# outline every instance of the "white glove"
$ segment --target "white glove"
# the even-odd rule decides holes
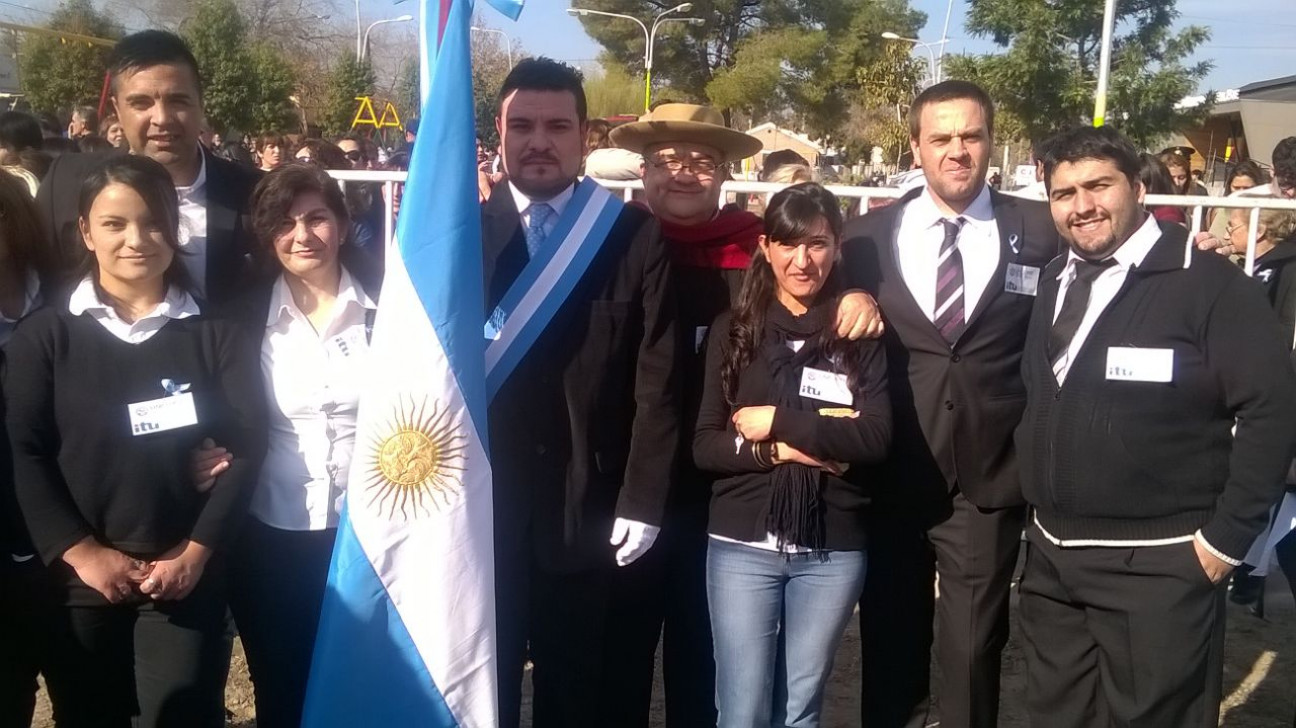
[[[621,547],[616,552],[616,561],[619,566],[626,566],[643,556],[653,545],[660,531],[660,527],[622,518],[616,518],[610,541],[612,545]]]

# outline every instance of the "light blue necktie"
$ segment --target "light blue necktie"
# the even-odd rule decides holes
[[[550,217],[554,212],[553,208],[545,203],[535,203],[529,207],[529,221],[525,232],[526,244],[529,256],[533,259],[548,236],[544,228]]]

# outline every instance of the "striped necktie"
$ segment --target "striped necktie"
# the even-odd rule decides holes
[[[958,235],[965,222],[964,218],[960,217],[955,220],[940,220],[945,233],[941,246],[938,262],[934,317],[933,323],[946,341],[952,346],[957,340],[965,325],[964,284],[964,275],[962,258],[957,246]]]

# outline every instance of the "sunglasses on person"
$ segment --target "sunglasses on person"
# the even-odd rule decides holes
[[[352,162],[358,162],[363,160],[363,153],[358,150],[353,150],[343,153],[346,159]]]

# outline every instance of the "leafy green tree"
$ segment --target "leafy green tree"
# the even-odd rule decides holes
[[[106,46],[94,45],[48,36],[31,34],[24,36],[19,53],[22,90],[33,109],[38,112],[60,113],[77,104],[97,105],[107,69],[107,58],[111,49]],[[95,8],[89,0],[65,0],[55,12],[46,27],[53,30],[112,40],[120,38],[123,33],[122,27],[112,16]]]
[[[643,113],[644,90],[642,77],[631,77],[622,67],[611,65],[598,72],[587,75],[584,83],[589,117],[594,118],[618,115],[638,115]]]
[[[1007,51],[998,54],[949,58],[949,76],[975,80],[988,90],[1007,119],[1026,139],[1042,139],[1069,125],[1091,123],[1100,54],[1103,0],[979,0],[971,4],[965,25],[970,34],[991,39]],[[1211,36],[1208,29],[1194,25],[1175,32],[1171,28],[1178,16],[1175,0],[1123,0],[1118,4],[1106,123],[1120,129],[1138,143],[1147,145],[1177,128],[1196,122],[1209,112],[1209,103],[1193,109],[1175,109],[1176,102],[1194,92],[1213,64],[1190,61],[1196,49]]]
[[[494,34],[474,33],[471,42],[470,52],[472,65],[474,108],[477,136],[491,148],[498,146],[499,138],[494,124],[498,93],[511,68],[506,48],[500,44]],[[526,57],[518,45],[514,45],[514,61]]]
[[[276,51],[264,45],[249,42],[246,22],[233,0],[201,0],[195,7],[194,14],[181,23],[181,31],[193,51],[204,81],[204,106],[209,125],[216,130],[234,129],[253,132],[286,130],[293,124],[293,106],[290,98],[294,90],[295,80],[288,62]]]
[[[330,135],[341,135],[349,130],[358,107],[356,97],[374,94],[376,80],[374,71],[367,61],[359,61],[349,53],[343,55],[335,64],[330,74],[324,107],[318,120],[324,132]],[[381,105],[376,105],[376,112],[381,113]]]

